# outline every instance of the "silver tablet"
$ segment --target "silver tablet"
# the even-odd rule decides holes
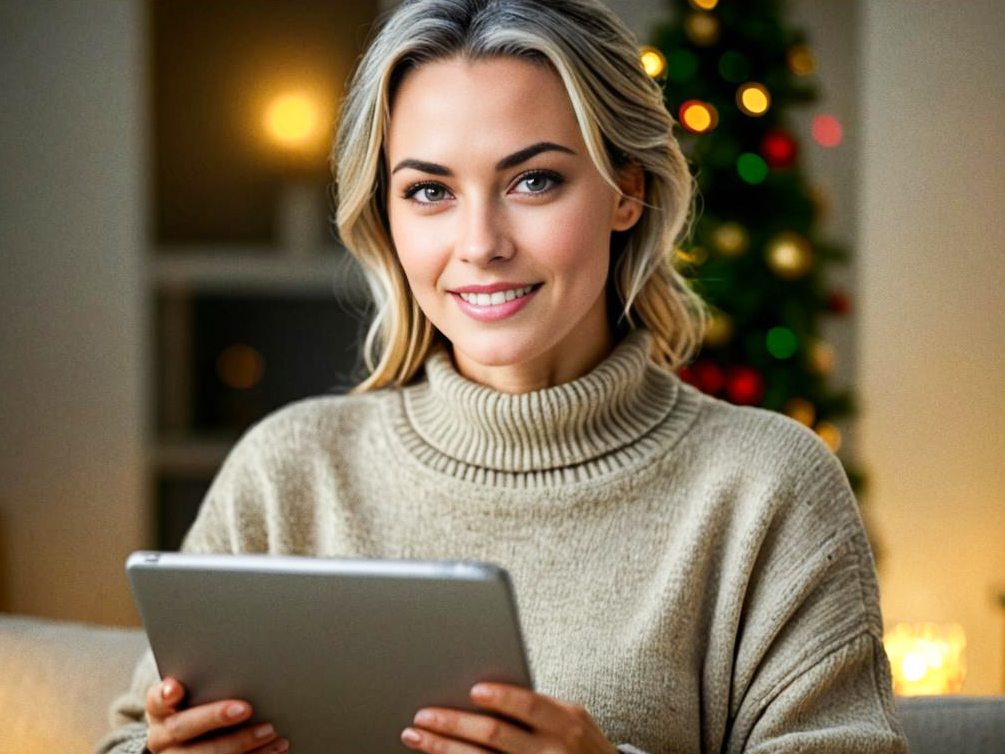
[[[433,705],[477,711],[469,697],[470,688],[479,681],[510,683],[533,689],[510,579],[502,568],[482,563],[338,559],[258,555],[204,555],[140,551],[128,556],[127,574],[161,677],[177,677],[188,691],[187,706],[234,697],[249,701],[254,711],[253,721],[272,721],[279,736],[290,739],[290,749],[308,754],[385,754],[410,751],[398,738],[420,708]]]

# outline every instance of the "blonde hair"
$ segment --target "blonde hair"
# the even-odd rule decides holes
[[[357,393],[393,384],[405,385],[415,376],[436,338],[436,331],[413,297],[390,237],[386,206],[388,179],[384,152],[391,100],[405,72],[428,62],[457,57],[479,59],[502,56],[520,57],[550,66],[563,81],[590,156],[604,178],[617,192],[616,171],[634,161],[645,173],[644,213],[630,230],[612,233],[612,265],[607,290],[610,312],[621,311],[611,327],[620,335],[641,325],[653,332],[653,361],[674,372],[700,349],[709,313],[705,304],[674,267],[674,249],[693,211],[695,182],[672,131],[674,121],[664,105],[661,88],[642,69],[635,37],[617,16],[597,0],[407,0],[387,16],[357,65],[342,107],[331,159],[337,195],[336,227],[343,244],[362,265],[375,306],[375,315],[364,342],[363,357],[371,375],[352,390]]]

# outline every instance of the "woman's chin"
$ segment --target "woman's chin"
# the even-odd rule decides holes
[[[452,343],[456,360],[459,356],[465,360],[480,367],[497,368],[512,366],[526,362],[538,354],[527,339],[508,336],[503,338],[476,337],[469,339],[461,339]]]

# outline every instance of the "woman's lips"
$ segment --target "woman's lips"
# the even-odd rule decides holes
[[[450,292],[459,307],[464,313],[476,320],[486,322],[502,320],[513,315],[522,309],[535,296],[543,284],[537,284],[530,292],[518,298],[493,305],[480,306],[472,304],[462,298],[459,293]]]

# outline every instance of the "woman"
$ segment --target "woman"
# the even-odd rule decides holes
[[[702,395],[673,374],[700,344],[704,310],[668,261],[689,213],[692,183],[657,86],[641,71],[632,34],[596,0],[422,0],[402,5],[391,15],[360,61],[343,108],[333,160],[340,197],[337,220],[344,243],[365,264],[379,309],[365,346],[370,375],[350,396],[309,398],[282,409],[251,428],[226,459],[183,546],[187,551],[479,560],[500,564],[512,573],[537,693],[498,684],[471,689],[475,704],[523,723],[443,709],[419,710],[401,740],[413,749],[437,754],[674,752],[905,752],[894,710],[872,558],[842,465],[812,432],[785,417],[760,409],[739,407]],[[104,740],[102,752],[281,752],[283,731],[231,727],[251,717],[249,704],[231,699],[184,710],[178,681],[159,682],[149,652],[137,668],[131,690],[113,708],[122,726]]]

